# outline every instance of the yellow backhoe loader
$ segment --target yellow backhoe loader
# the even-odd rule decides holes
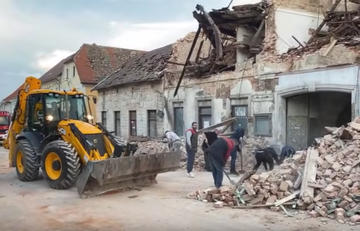
[[[18,178],[22,181],[33,181],[37,179],[40,170],[51,188],[60,189],[68,189],[76,183],[80,196],[85,197],[101,194],[109,191],[149,185],[156,182],[155,178],[158,173],[171,171],[180,167],[180,154],[175,152],[161,153],[151,155],[133,156],[127,154],[125,145],[109,132],[100,124],[95,124],[91,115],[89,99],[82,93],[75,90],[69,91],[57,91],[45,89],[41,89],[41,81],[34,77],[27,77],[18,94],[17,100],[7,138],[4,143],[4,147],[9,149],[9,165],[16,168]]]

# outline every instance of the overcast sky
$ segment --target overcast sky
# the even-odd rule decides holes
[[[197,3],[202,4],[206,10],[217,9],[227,6],[231,0],[0,0],[0,99],[4,98],[17,88],[24,81],[25,77],[31,75],[39,77],[59,61],[77,50],[84,43],[90,43],[127,48],[150,50],[173,42],[197,28],[197,22],[191,17]]]

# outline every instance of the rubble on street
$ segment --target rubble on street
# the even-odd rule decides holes
[[[188,197],[206,202],[213,202],[216,208],[227,206],[237,208],[244,208],[273,207],[275,211],[281,208],[286,212],[285,205],[289,205],[293,208],[309,211],[308,212],[311,217],[323,217],[335,219],[340,223],[360,223],[360,118],[357,118],[346,127],[333,128],[330,133],[320,139],[316,139],[316,145],[305,151],[299,151],[291,158],[286,159],[282,164],[271,171],[253,174],[238,187],[233,186],[214,189],[199,190],[188,195]]]
[[[168,152],[168,147],[166,143],[159,141],[148,141],[144,142],[137,142],[138,148],[134,154],[136,157],[136,155],[153,154],[165,152]]]

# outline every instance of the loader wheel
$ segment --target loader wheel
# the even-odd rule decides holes
[[[47,180],[50,187],[56,189],[66,189],[71,187],[75,183],[80,172],[80,160],[78,155],[73,147],[69,144],[62,140],[57,140],[49,143],[44,149],[42,157],[42,171],[44,176]]]
[[[17,146],[15,155],[17,156],[15,158],[17,177],[22,181],[33,181],[37,179],[39,172],[39,159],[36,153],[30,143],[26,140],[19,140]]]

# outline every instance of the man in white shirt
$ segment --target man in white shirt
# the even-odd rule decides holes
[[[167,138],[168,142],[169,150],[171,151],[175,151],[175,152],[180,150],[181,146],[181,141],[177,134],[174,132],[168,130],[166,131],[165,132],[165,137]]]

